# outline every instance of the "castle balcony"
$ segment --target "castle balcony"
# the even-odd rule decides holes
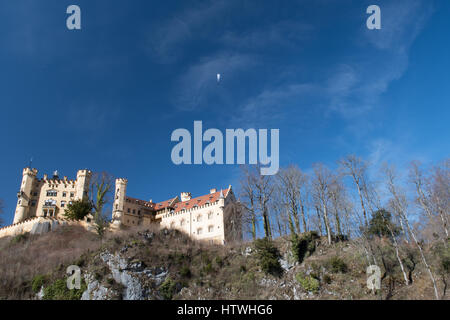
[[[56,204],[50,203],[45,203],[43,206],[43,217],[56,217],[57,212],[58,208],[57,208]]]

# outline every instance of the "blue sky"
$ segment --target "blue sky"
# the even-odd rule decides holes
[[[349,153],[355,153],[371,161],[375,167],[385,161],[391,161],[401,168],[414,158],[430,164],[449,156],[450,46],[449,37],[450,1],[400,0],[352,1],[348,0],[280,1],[157,1],[18,0],[0,2],[0,144],[2,148],[0,198],[4,200],[6,224],[11,224],[22,170],[32,156],[40,175],[58,170],[73,179],[77,169],[86,168],[128,178],[128,194],[142,199],[165,200],[182,191],[189,191],[196,195],[204,194],[212,187],[238,186],[239,167],[230,165],[174,165],[169,155],[175,143],[170,141],[171,132],[178,128],[193,129],[193,120],[202,120],[204,128],[280,128],[280,165],[296,163],[306,171],[315,161],[333,166],[336,160]],[[69,31],[66,27],[66,8],[73,3],[79,5],[82,13],[82,31]],[[371,3],[381,6],[382,30],[366,29],[366,9]],[[223,75],[220,84],[216,82],[216,73]]]

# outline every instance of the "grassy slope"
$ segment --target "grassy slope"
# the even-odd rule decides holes
[[[210,245],[193,241],[178,232],[153,230],[153,239],[148,241],[135,230],[124,231],[118,234],[109,234],[102,242],[93,234],[77,227],[65,227],[55,232],[39,236],[0,239],[0,299],[32,299],[36,297],[32,289],[32,280],[40,275],[45,277],[45,286],[53,283],[58,279],[64,279],[66,267],[71,264],[78,264],[84,272],[90,272],[107,287],[111,287],[120,291],[120,286],[112,280],[108,269],[98,257],[99,252],[106,249],[112,252],[117,252],[127,244],[128,248],[122,255],[131,261],[140,261],[150,267],[162,267],[169,270],[170,279],[180,289],[173,295],[173,299],[293,299],[295,290],[297,298],[308,299],[380,299],[380,296],[374,296],[366,287],[365,259],[359,247],[352,241],[339,243],[328,246],[321,241],[314,254],[279,277],[268,275],[260,270],[259,262],[254,249],[252,254],[248,255],[243,254],[248,247],[253,248],[252,242],[223,246]],[[413,274],[414,283],[408,287],[404,285],[399,274],[383,280],[383,298],[385,298],[388,286],[394,286],[392,299],[433,299],[433,293],[426,273],[419,263]],[[311,274],[319,279],[319,289],[315,294],[308,293],[296,279],[298,273],[304,276]],[[345,273],[333,271],[329,263],[330,259],[337,256],[344,262],[348,269]],[[290,251],[290,243],[287,239],[279,238],[274,242],[284,257],[288,258]]]

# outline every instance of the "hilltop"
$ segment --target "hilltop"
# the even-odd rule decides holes
[[[40,235],[24,235],[0,239],[0,299],[387,299],[434,299],[433,290],[425,270],[418,259],[412,258],[415,264],[410,274],[413,283],[406,287],[394,265],[383,277],[381,293],[373,294],[367,287],[367,280],[365,255],[357,240],[342,241],[328,245],[324,239],[307,234],[302,239],[308,239],[305,256],[298,258],[292,252],[292,243],[289,237],[276,238],[272,244],[262,240],[220,246],[197,242],[175,230],[159,229],[131,229],[106,236],[103,240],[81,227],[65,226],[51,233]],[[66,287],[66,268],[70,265],[79,265],[84,279],[81,289],[69,291]],[[387,252],[383,257],[386,268],[390,268],[390,257]],[[378,246],[383,251],[383,239]]]

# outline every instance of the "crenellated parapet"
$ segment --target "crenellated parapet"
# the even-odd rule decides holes
[[[58,217],[63,218],[64,210],[70,202],[88,198],[88,193],[92,172],[86,169],[78,170],[76,180],[71,180],[66,177],[60,178],[57,170],[51,176],[44,174],[42,179],[37,178],[38,170],[34,168],[23,168],[23,175],[21,184],[17,194],[18,199],[14,217],[13,224],[28,220],[33,217]]]

